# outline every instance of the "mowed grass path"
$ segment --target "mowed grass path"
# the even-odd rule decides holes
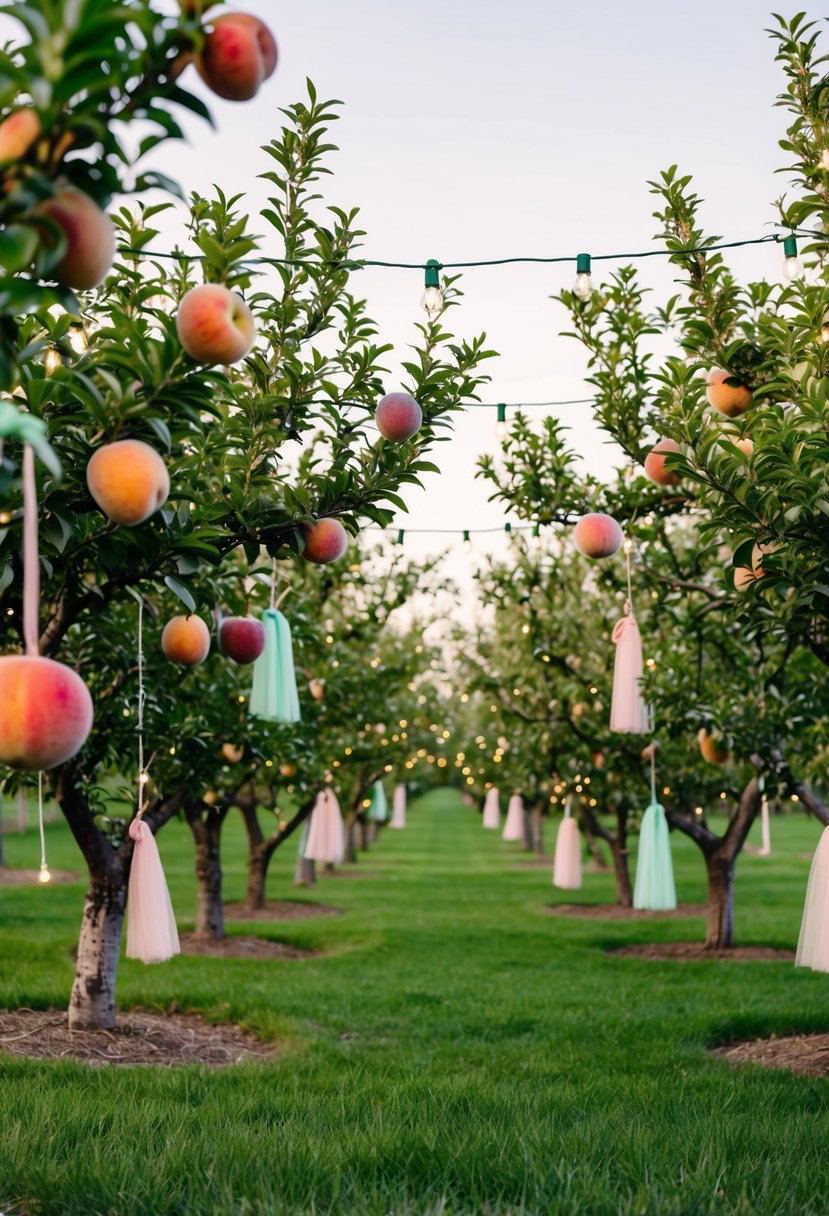
[[[0,1210],[103,1216],[347,1214],[351,1216],[585,1214],[596,1216],[826,1213],[829,1209],[829,1082],[751,1067],[736,1071],[707,1053],[706,1046],[722,1039],[829,1027],[829,977],[798,971],[788,964],[654,963],[611,957],[607,948],[634,941],[699,938],[701,919],[608,924],[551,917],[543,907],[555,898],[548,870],[517,869],[523,854],[489,833],[453,791],[435,791],[411,808],[406,832],[386,832],[359,867],[365,877],[322,881],[310,897],[345,909],[340,919],[229,926],[325,951],[322,957],[295,963],[180,958],[161,968],[122,962],[119,1004],[197,1010],[213,1020],[234,1020],[281,1044],[275,1062],[224,1069],[94,1069],[66,1062],[35,1063],[0,1055]],[[0,1005],[65,1006],[83,893],[81,884],[49,889],[0,889]],[[740,941],[794,946],[817,825],[800,818],[773,823],[774,857],[745,856],[739,863],[737,924]],[[187,831],[173,823],[159,838],[181,926],[187,929],[195,899]],[[704,900],[703,870],[694,847],[673,836],[679,893],[684,902]],[[240,827],[232,821],[227,834],[226,896],[233,900],[243,893],[244,849]],[[78,869],[78,857],[64,827],[48,832],[52,864]],[[294,847],[276,860],[268,893],[290,898]],[[12,865],[37,865],[36,836],[5,838]],[[587,874],[583,901],[612,899],[611,879]]]

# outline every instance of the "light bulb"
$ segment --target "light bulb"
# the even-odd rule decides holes
[[[429,259],[424,268],[424,290],[420,301],[421,305],[431,320],[442,311],[444,304],[444,298],[440,286],[440,264],[434,259]]]
[[[784,275],[788,281],[793,282],[803,278],[805,273],[803,265],[797,254],[797,242],[795,236],[789,236],[783,240],[784,260],[783,271]]]
[[[506,406],[503,402],[497,405],[497,418],[495,430],[496,437],[501,441],[506,438],[507,434],[506,411]]]
[[[42,884],[47,884],[51,882],[51,875],[46,863],[42,862],[40,866],[38,881]]]
[[[46,353],[44,360],[45,369],[48,375],[52,374],[61,366],[62,362],[60,354],[56,349],[52,347]]]
[[[582,253],[577,255],[576,266],[577,271],[573,289],[575,296],[583,302],[589,299],[592,291],[591,272],[591,259],[589,254]]]
[[[473,548],[469,530],[464,530],[463,535],[463,548],[466,553],[471,553]]]
[[[821,154],[820,161],[821,168],[825,170],[829,171],[829,148],[824,148]]]
[[[444,305],[444,300],[443,295],[439,287],[429,286],[424,291],[419,302],[431,320],[440,313]]]
[[[84,354],[87,350],[89,345],[86,331],[83,325],[72,325],[69,331],[69,339],[70,345],[75,353],[79,354]]]

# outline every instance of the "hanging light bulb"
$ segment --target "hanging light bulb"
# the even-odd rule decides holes
[[[52,375],[62,364],[62,360],[60,354],[54,347],[50,347],[47,351],[44,358],[44,363],[45,369],[48,375]]]
[[[497,418],[495,432],[498,439],[502,441],[506,438],[507,433],[506,412],[506,404],[500,402],[497,406]]]
[[[74,352],[82,356],[87,350],[89,345],[86,331],[82,323],[70,326],[69,333],[69,342]]]
[[[803,265],[798,256],[797,247],[797,239],[793,236],[789,236],[783,240],[784,258],[783,273],[788,280],[793,282],[803,278],[805,273]]]
[[[573,288],[573,292],[579,300],[587,302],[592,292],[591,271],[591,256],[586,253],[579,253],[576,260],[576,276]]]
[[[421,305],[431,320],[440,313],[444,306],[444,299],[440,284],[440,264],[434,259],[429,259],[425,266],[424,291],[421,297]]]
[[[466,553],[471,553],[473,548],[469,530],[463,530],[463,548]]]
[[[404,541],[405,529],[399,529],[397,535],[397,545],[403,545]]]
[[[532,535],[534,539],[534,548],[536,553],[541,553],[543,548],[543,544],[540,533],[540,525],[537,523],[533,526]]]
[[[43,884],[47,884],[51,882],[51,874],[46,863],[42,862],[40,866],[38,878],[39,883]]]

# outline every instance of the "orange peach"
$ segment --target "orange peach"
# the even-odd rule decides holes
[[[86,474],[89,491],[97,504],[107,517],[118,524],[134,526],[143,522],[156,512],[166,501],[170,487],[169,476],[162,457],[150,446],[139,440],[127,439],[114,442],[97,449],[89,461]]]
[[[0,761],[15,768],[33,771],[53,768],[74,756],[85,743],[92,726],[93,708],[90,693],[80,676],[69,667],[44,657],[34,655],[0,656]]]
[[[238,13],[228,13],[213,19],[205,38],[203,48],[196,58],[197,70],[211,90],[220,97],[228,100],[243,101],[253,98],[264,81],[274,73],[277,61],[277,48],[274,38],[267,26],[255,16]]]
[[[210,651],[210,633],[204,621],[199,616],[176,616],[169,621],[163,630],[161,642],[163,653],[170,660],[183,666],[196,666],[204,661]]]
[[[612,556],[619,550],[623,542],[622,529],[615,519],[604,513],[589,513],[582,517],[575,526],[573,536],[576,546],[584,555],[594,559]]]
[[[769,542],[765,543],[756,543],[752,550],[752,567],[734,567],[734,584],[736,590],[743,591],[751,584],[764,576],[765,572],[762,562],[764,555],[776,552],[781,548],[780,544],[776,542]]]
[[[730,418],[736,417],[744,413],[752,403],[752,392],[742,381],[727,370],[713,369],[707,377],[707,397],[710,404],[719,412]]]
[[[405,442],[414,436],[422,425],[423,417],[420,405],[412,396],[404,392],[394,392],[385,395],[376,406],[375,419],[378,429],[383,437],[392,442]]]
[[[309,691],[313,699],[317,701],[322,701],[325,696],[325,681],[323,680],[314,678],[309,681]]]
[[[103,281],[111,267],[115,256],[115,231],[110,217],[87,195],[73,186],[62,186],[55,195],[38,206],[37,212],[49,218],[63,230],[67,244],[64,254],[50,273],[62,286],[82,290],[94,288]]]
[[[221,752],[222,758],[230,764],[236,764],[240,762],[243,757],[243,748],[227,742],[222,745]]]
[[[0,162],[17,160],[23,157],[41,133],[42,125],[37,112],[30,108],[23,108],[11,114],[0,123]]]
[[[297,774],[297,769],[296,765],[290,762],[286,762],[280,765],[280,775],[289,779],[295,777]]]
[[[342,524],[336,518],[326,517],[318,520],[314,525],[304,525],[303,532],[305,547],[302,553],[305,559],[315,564],[327,564],[337,560],[344,555],[348,546],[348,536]]]
[[[735,446],[748,458],[750,458],[754,449],[754,444],[752,440],[746,437],[741,437],[735,441]]]
[[[698,733],[698,741],[702,757],[710,764],[720,765],[725,763],[729,756],[729,750],[723,746],[716,736],[708,732],[704,727]]]
[[[669,438],[658,441],[647,455],[644,461],[644,471],[648,478],[655,483],[662,486],[675,486],[679,484],[681,479],[678,473],[665,469],[665,455],[669,453],[677,453],[681,451],[679,444]]]
[[[186,352],[195,360],[209,364],[232,364],[241,360],[250,351],[256,336],[256,327],[250,310],[242,297],[220,284],[205,284],[189,290],[180,302],[176,322],[179,339]]]

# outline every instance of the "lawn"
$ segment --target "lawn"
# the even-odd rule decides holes
[[[828,1083],[752,1066],[736,1070],[706,1052],[707,1045],[738,1037],[829,1028],[829,977],[796,971],[789,963],[659,963],[613,958],[607,949],[630,942],[700,937],[702,919],[613,923],[551,917],[544,908],[554,897],[548,871],[516,867],[523,854],[486,831],[453,791],[434,791],[411,808],[407,831],[385,833],[359,867],[363,878],[325,880],[308,896],[343,908],[342,918],[229,926],[323,951],[321,957],[295,962],[179,958],[162,968],[122,963],[119,1004],[197,1010],[214,1020],[234,1020],[281,1045],[274,1062],[223,1069],[117,1069],[1,1057],[0,1210],[103,1216],[341,1213],[350,1216],[588,1214],[594,1216],[827,1213]],[[50,888],[0,888],[1,1006],[61,1007],[67,1003],[84,889],[82,883]],[[736,919],[739,942],[791,946],[795,944],[808,867],[820,827],[799,817],[772,822],[774,856],[740,859]],[[195,900],[187,829],[172,823],[159,840],[181,926],[190,927]],[[704,900],[703,870],[695,848],[674,835],[678,893],[685,903]],[[244,888],[244,842],[235,821],[227,833],[226,896],[238,900]],[[81,862],[65,827],[49,828],[49,862],[78,870]],[[38,865],[36,833],[5,838],[10,865]],[[275,858],[269,895],[290,898],[295,849]],[[611,879],[590,874],[580,899],[612,899]]]

